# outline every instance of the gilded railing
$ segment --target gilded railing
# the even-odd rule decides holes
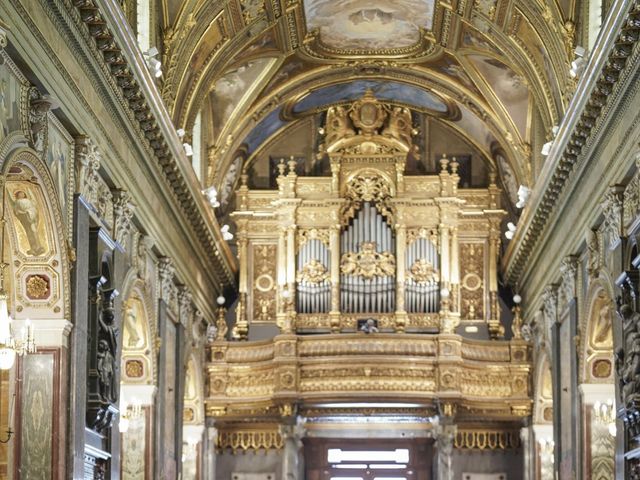
[[[379,334],[333,334],[304,336],[280,335],[269,341],[255,342],[213,342],[207,367],[209,382],[206,414],[217,417],[249,415],[249,410],[263,415],[271,411],[277,416],[283,405],[320,405],[324,402],[375,401],[411,402],[427,407],[443,401],[452,404],[462,416],[480,412],[506,418],[528,415],[531,409],[529,346],[521,341],[471,341],[457,335]]]

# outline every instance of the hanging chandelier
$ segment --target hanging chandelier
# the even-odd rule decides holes
[[[0,370],[8,370],[13,367],[17,355],[23,355],[27,353],[35,353],[36,349],[33,325],[29,319],[26,320],[22,331],[21,338],[16,338],[13,331],[12,326],[13,321],[8,312],[8,295],[4,288],[5,272],[8,265],[5,261],[5,243],[6,203],[5,179],[2,179],[2,215],[0,233],[0,240],[1,244],[0,253]]]

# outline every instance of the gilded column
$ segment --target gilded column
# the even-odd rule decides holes
[[[296,271],[295,256],[295,241],[296,225],[289,225],[287,229],[286,263],[286,273],[288,288],[293,299],[295,289],[295,275]]]
[[[460,306],[459,292],[460,276],[459,253],[458,231],[458,227],[451,227],[451,246],[450,259],[451,257],[450,274],[451,292],[450,309],[454,312],[460,312]]]
[[[489,292],[490,302],[489,331],[493,339],[504,335],[504,329],[500,323],[500,310],[498,298],[498,277],[497,266],[499,249],[500,233],[497,220],[491,220],[491,225],[489,241]]]
[[[339,241],[340,229],[339,225],[334,225],[330,230],[330,249],[331,257],[330,261],[331,301],[330,318],[331,330],[335,333],[339,333],[340,329],[340,255]]]
[[[246,236],[246,232],[242,229],[238,236],[239,275],[239,303],[237,313],[237,319],[235,329],[235,333],[239,340],[247,340],[249,327],[246,308],[247,306],[247,298],[248,250],[248,240]]]
[[[444,224],[440,224],[440,244],[441,266],[441,289],[449,289],[450,283],[450,267],[451,263],[450,252],[450,243],[449,226]]]
[[[286,258],[286,227],[280,227],[279,229],[277,255],[277,284],[278,288],[277,309],[277,313],[280,314],[284,312],[284,303],[282,297],[282,293],[287,283]]]
[[[396,226],[396,317],[395,328],[396,332],[404,332],[406,327],[407,319],[407,313],[405,309],[405,267],[406,261],[405,257],[406,247],[406,227],[403,222]]]

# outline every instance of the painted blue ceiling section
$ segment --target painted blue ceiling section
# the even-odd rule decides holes
[[[244,142],[246,145],[249,154],[253,153],[262,143],[284,126],[287,122],[283,121],[280,116],[281,108],[278,108],[270,113],[254,127],[254,128],[247,136]]]
[[[375,97],[381,100],[390,101],[396,101],[422,108],[444,113],[447,111],[447,106],[437,97],[431,93],[421,88],[399,82],[389,81],[359,80],[337,84],[321,88],[308,94],[295,105],[293,109],[294,113],[301,114],[308,110],[328,106],[335,103],[356,100],[362,97],[367,89],[372,90]]]
[[[294,114],[303,114],[310,110],[329,108],[332,104],[349,101],[354,101],[362,97],[367,89],[371,90],[376,98],[385,101],[395,101],[425,109],[443,113],[447,112],[447,107],[438,97],[423,89],[414,86],[392,81],[357,80],[324,87],[310,93],[300,100],[293,108]],[[281,107],[266,116],[247,136],[244,141],[249,154],[253,153],[258,147],[287,123],[280,118]]]

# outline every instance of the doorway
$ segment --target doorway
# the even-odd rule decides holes
[[[353,440],[339,439],[309,438],[304,440],[305,450],[306,480],[430,480],[432,467],[432,447],[433,441],[429,439],[357,439]]]

